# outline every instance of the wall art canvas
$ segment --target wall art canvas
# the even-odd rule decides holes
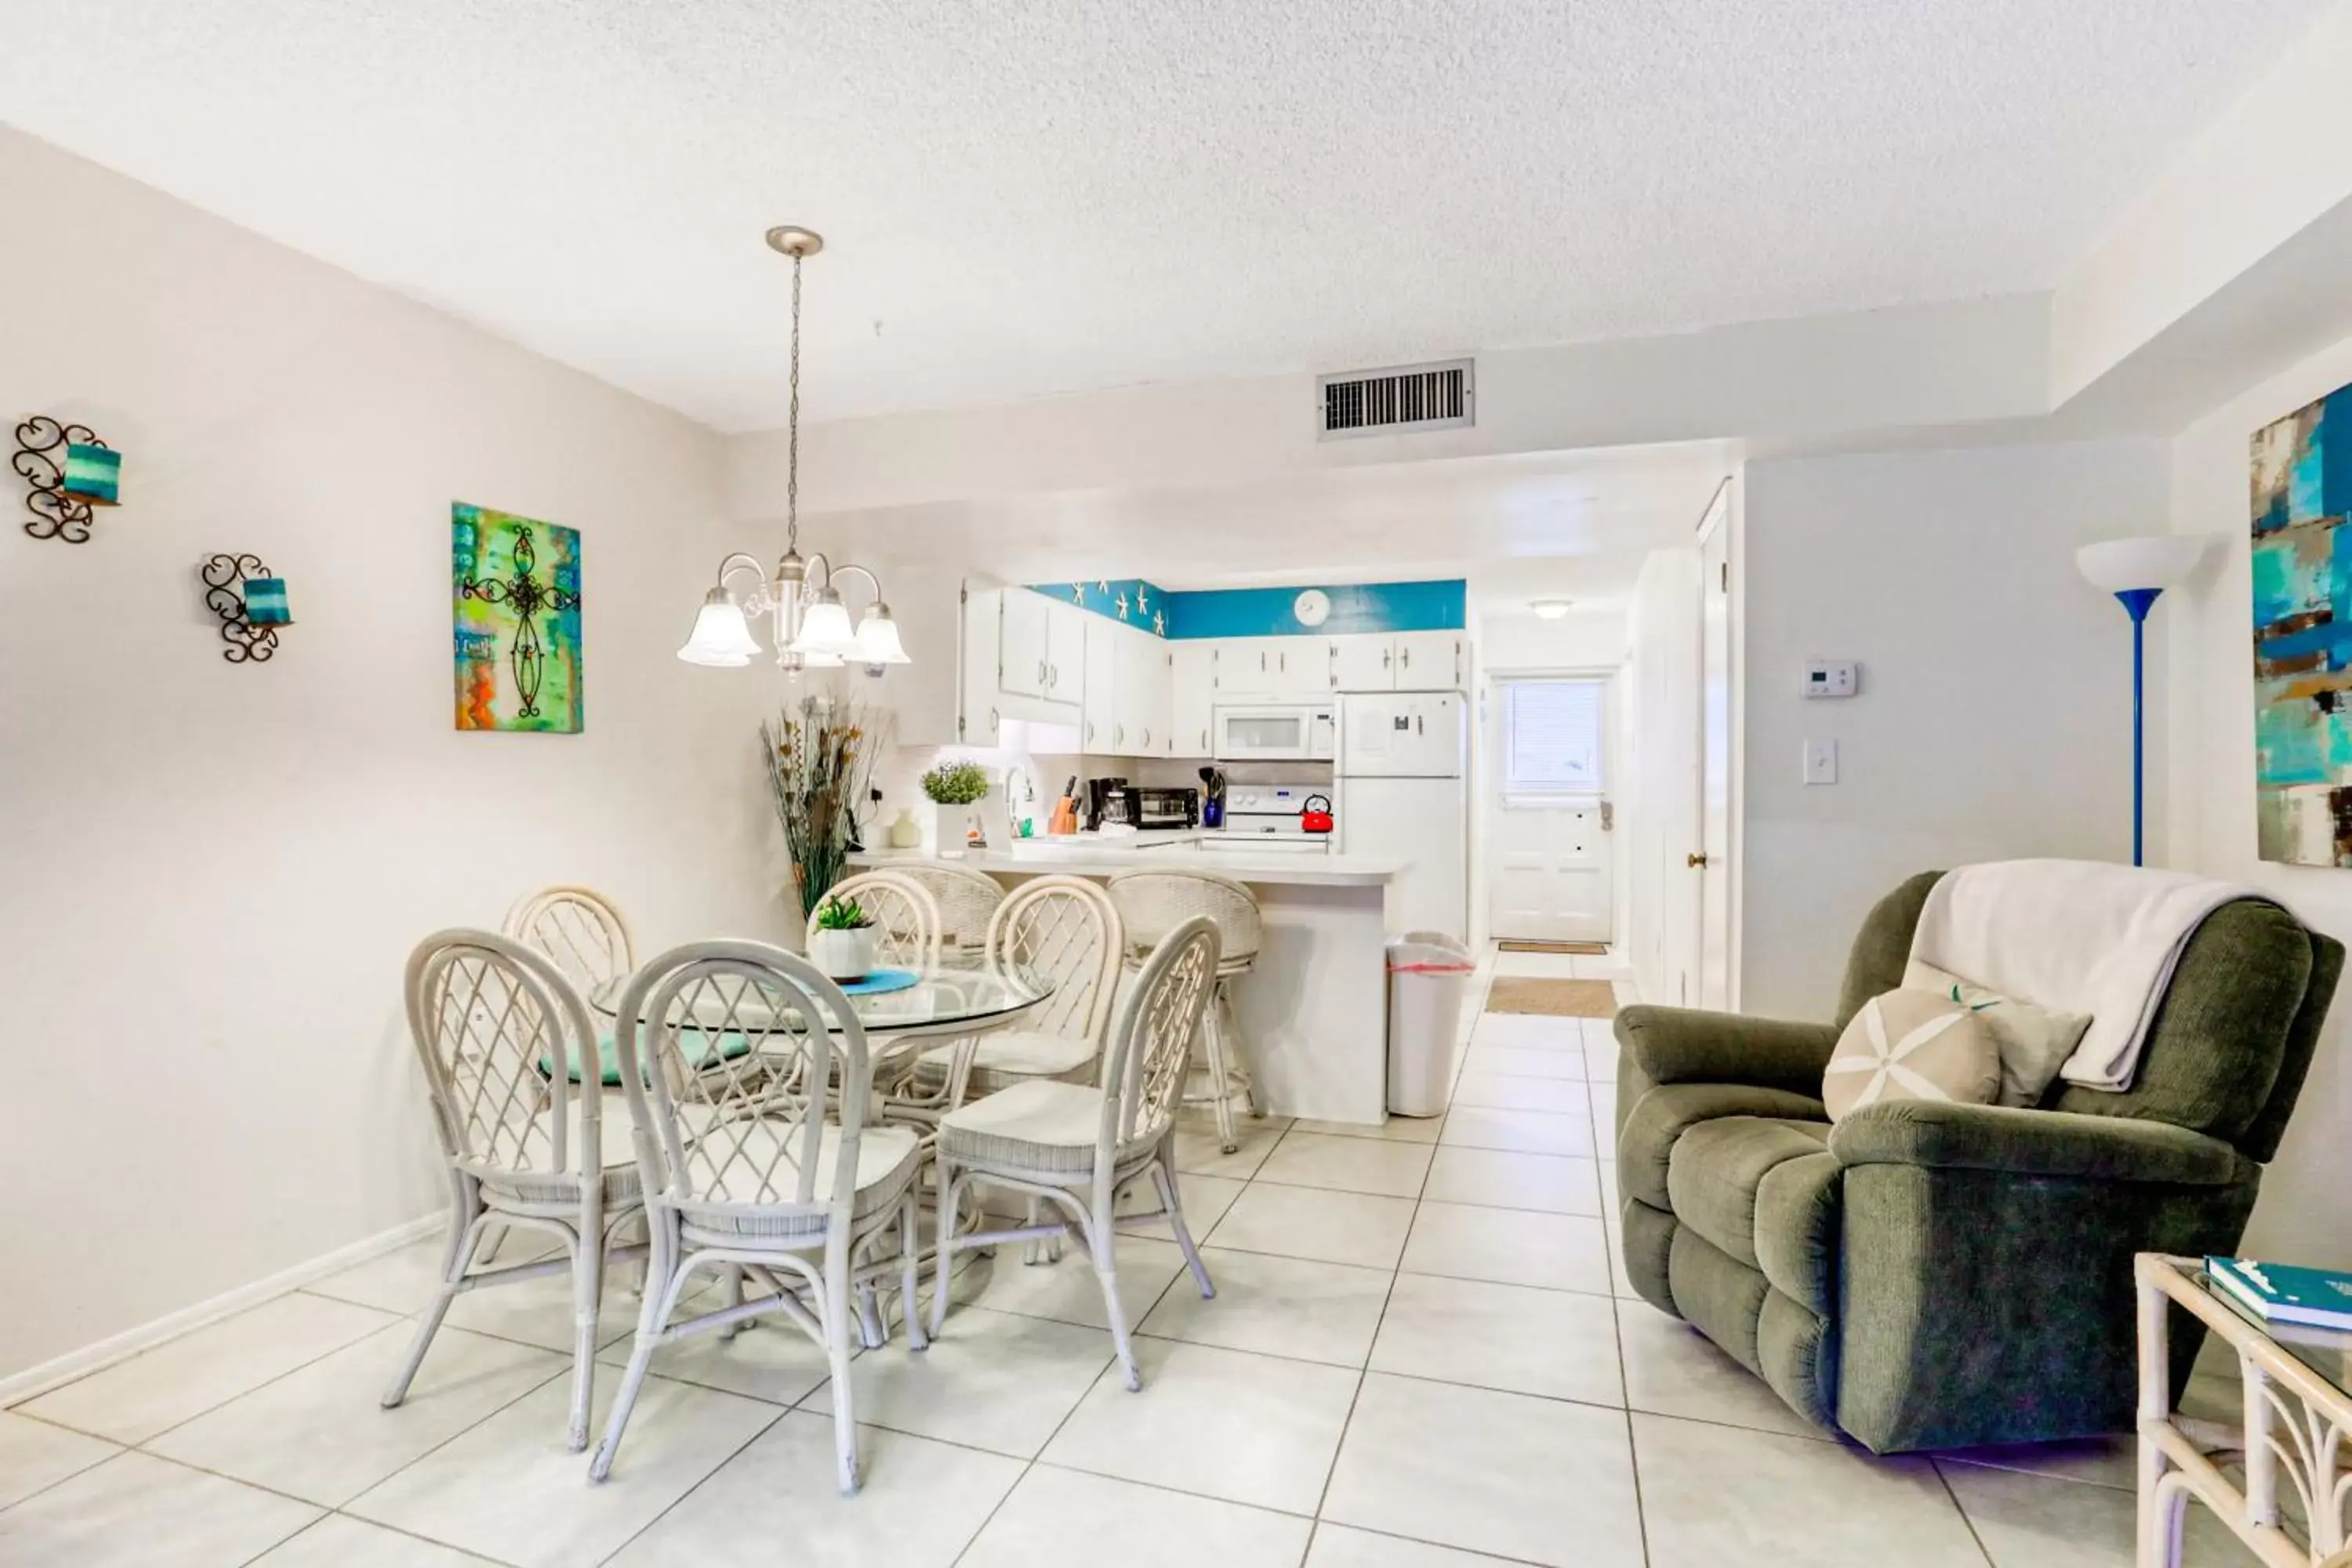
[[[2251,444],[2252,574],[2258,838],[2262,859],[2291,864],[2352,867],[2352,387],[2342,388],[2255,433]]]
[[[467,730],[578,733],[583,729],[580,534],[573,529],[461,502],[452,506],[452,562],[456,727]]]

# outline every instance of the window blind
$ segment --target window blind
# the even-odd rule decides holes
[[[1603,788],[1601,747],[1604,708],[1604,684],[1594,680],[1533,680],[1510,682],[1507,688],[1506,784],[1508,790],[1527,792],[1595,793]]]

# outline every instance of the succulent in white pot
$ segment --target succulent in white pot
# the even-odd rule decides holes
[[[876,963],[877,931],[872,919],[855,898],[845,899],[836,895],[827,897],[815,911],[816,927],[808,939],[808,957],[823,973],[839,982],[861,979],[872,972]]]

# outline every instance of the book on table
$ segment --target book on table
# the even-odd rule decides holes
[[[2213,1282],[2264,1321],[2298,1324],[2340,1331],[2352,1331],[2352,1274],[2242,1258],[2210,1257],[2205,1259],[2206,1273]]]

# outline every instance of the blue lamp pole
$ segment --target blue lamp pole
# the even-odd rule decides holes
[[[2145,808],[2145,642],[2147,616],[2165,588],[2179,583],[2192,571],[2204,552],[2205,539],[2195,536],[2165,535],[2114,540],[2083,547],[2075,552],[2078,568],[2092,584],[2113,594],[2131,618],[2133,645],[2132,695],[2132,865],[2144,865]]]
[[[2144,749],[2145,625],[2147,615],[2163,590],[2158,587],[2124,589],[2115,595],[2131,617],[2133,649],[2132,700],[2132,863],[2136,868],[2144,864],[2145,770]]]

